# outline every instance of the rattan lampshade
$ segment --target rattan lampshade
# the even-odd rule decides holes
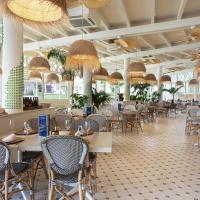
[[[68,52],[65,65],[66,69],[80,69],[84,67],[90,68],[91,70],[96,69],[97,71],[100,67],[100,64],[97,52],[92,42],[85,40],[78,40],[71,44],[71,45]]]
[[[108,83],[112,85],[118,85],[119,83],[119,81],[117,80],[108,79]]]
[[[47,59],[43,57],[34,57],[29,63],[29,70],[33,71],[46,72],[50,71],[50,67],[49,63]]]
[[[113,81],[118,80],[116,81],[120,81],[124,79],[123,78],[121,74],[122,73],[117,72],[113,72],[110,76],[109,79]]]
[[[128,67],[127,71],[130,77],[131,76],[135,76],[133,77],[139,76],[143,76],[145,74],[146,70],[146,68],[144,64],[140,62],[132,62],[134,63],[130,63]]]
[[[42,80],[42,76],[41,76],[40,72],[36,71],[30,71],[28,77],[29,80],[36,80],[41,81]]]
[[[109,4],[112,0],[83,0],[85,6],[92,9],[100,8],[105,6]]]
[[[177,87],[181,87],[185,85],[184,84],[183,81],[176,81],[176,85]]]
[[[144,77],[145,83],[151,84],[149,85],[153,85],[157,84],[157,80],[155,75],[153,74],[146,74],[145,79]]]
[[[96,80],[107,80],[108,76],[108,73],[106,69],[102,67],[101,66],[99,70],[95,70],[93,73],[93,79]]]
[[[50,73],[47,77],[46,83],[59,83],[59,79],[58,75],[54,73]]]
[[[168,75],[163,75],[162,77],[161,75],[160,81],[162,84],[167,83],[171,83],[171,77]]]
[[[34,25],[48,25],[57,23],[63,21],[67,16],[67,7],[66,0],[1,0],[0,3],[0,13],[10,16],[20,22],[29,24]]]
[[[189,86],[198,86],[199,83],[197,79],[191,79],[189,82]]]
[[[129,77],[129,83],[132,84],[141,84],[145,82],[144,78],[141,74],[140,76],[133,76]]]

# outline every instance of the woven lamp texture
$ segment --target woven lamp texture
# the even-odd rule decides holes
[[[181,87],[179,86],[184,86],[184,85],[183,81],[176,81],[176,86]]]
[[[199,83],[197,79],[191,79],[189,82],[189,86],[198,86]]]
[[[78,40],[71,44],[67,56],[65,66],[66,69],[76,69],[74,70],[80,69],[84,67],[86,67],[92,70],[94,69],[98,70],[100,68],[100,64],[97,52],[92,42],[85,40]]]
[[[145,82],[144,77],[142,75],[138,76],[140,75],[136,76],[133,76],[129,77],[129,83],[132,84],[141,84]]]
[[[47,77],[46,83],[59,83],[59,76],[58,78],[57,74],[53,73],[50,73]]]
[[[31,25],[41,26],[54,25],[57,23],[60,23],[67,19],[67,5],[66,0],[1,0],[0,3],[0,12],[1,14],[9,16],[17,21]]]
[[[108,83],[112,85],[118,85],[119,84],[119,80],[116,80],[108,79]]]
[[[134,75],[135,76],[140,76],[145,74],[146,70],[146,68],[144,64],[140,62],[132,62],[134,63],[130,63],[128,67],[127,71],[130,76]]]
[[[145,83],[151,84],[149,85],[153,85],[157,84],[157,80],[155,75],[153,74],[146,74],[145,79],[144,77]]]
[[[93,73],[93,79],[96,80],[107,80],[108,76],[108,73],[106,69],[102,67],[98,70],[95,70]]]
[[[171,77],[168,75],[163,75],[162,77],[161,75],[160,82],[163,83],[171,83]]]
[[[41,76],[40,72],[36,71],[30,71],[28,77],[29,80],[40,80],[41,81],[42,80],[42,76]]]
[[[34,70],[37,71],[42,72],[46,72],[50,71],[50,67],[49,63],[47,59],[43,57],[34,57],[29,63],[29,67],[28,65],[29,70],[34,71]]]
[[[92,9],[100,8],[105,6],[109,4],[109,2],[110,4],[112,0],[83,0],[84,5],[89,8]]]
[[[110,76],[109,79],[115,81],[115,80],[119,81],[123,80],[123,78],[121,74],[122,73],[117,72],[113,72]]]

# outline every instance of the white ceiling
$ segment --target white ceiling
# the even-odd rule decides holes
[[[144,60],[151,56],[150,58],[158,59],[161,61],[161,65],[168,67],[172,65],[175,66],[179,64],[184,65],[187,67],[195,66],[186,58],[192,53],[197,52],[200,47],[200,43],[196,40],[192,40],[190,36],[191,30],[191,26],[196,26],[200,25],[200,0],[112,0],[112,2],[107,6],[103,8],[89,11],[89,16],[94,20],[101,21],[96,24],[96,27],[86,28],[81,28],[77,29],[72,27],[68,21],[59,28],[43,29],[38,29],[25,25],[24,26],[24,48],[26,52],[31,51],[40,51],[45,52],[54,47],[61,47],[67,49],[72,42],[78,39],[82,38],[82,32],[84,32],[83,38],[87,39],[91,39],[94,43],[97,49],[103,65],[107,68],[113,70],[117,68],[123,69],[124,58],[128,58],[132,61],[139,58]],[[120,48],[118,49],[112,50],[113,41],[119,37],[125,39],[129,40],[136,44],[137,48],[127,49]]]

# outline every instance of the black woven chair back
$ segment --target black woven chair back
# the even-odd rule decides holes
[[[66,175],[72,174],[77,172],[82,168],[83,168],[85,158],[87,154],[88,150],[88,145],[80,138],[72,136],[50,136],[41,142],[41,144],[43,152],[49,163],[52,170],[59,174]]]
[[[8,166],[10,157],[10,155],[8,147],[4,142],[0,141],[0,170],[1,172],[5,170]]]

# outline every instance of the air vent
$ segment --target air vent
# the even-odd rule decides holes
[[[87,28],[92,27],[96,27],[96,25],[94,21],[90,18],[78,17],[71,17],[73,18],[69,18],[69,20],[72,26],[74,26],[76,28],[80,28],[82,27]]]

